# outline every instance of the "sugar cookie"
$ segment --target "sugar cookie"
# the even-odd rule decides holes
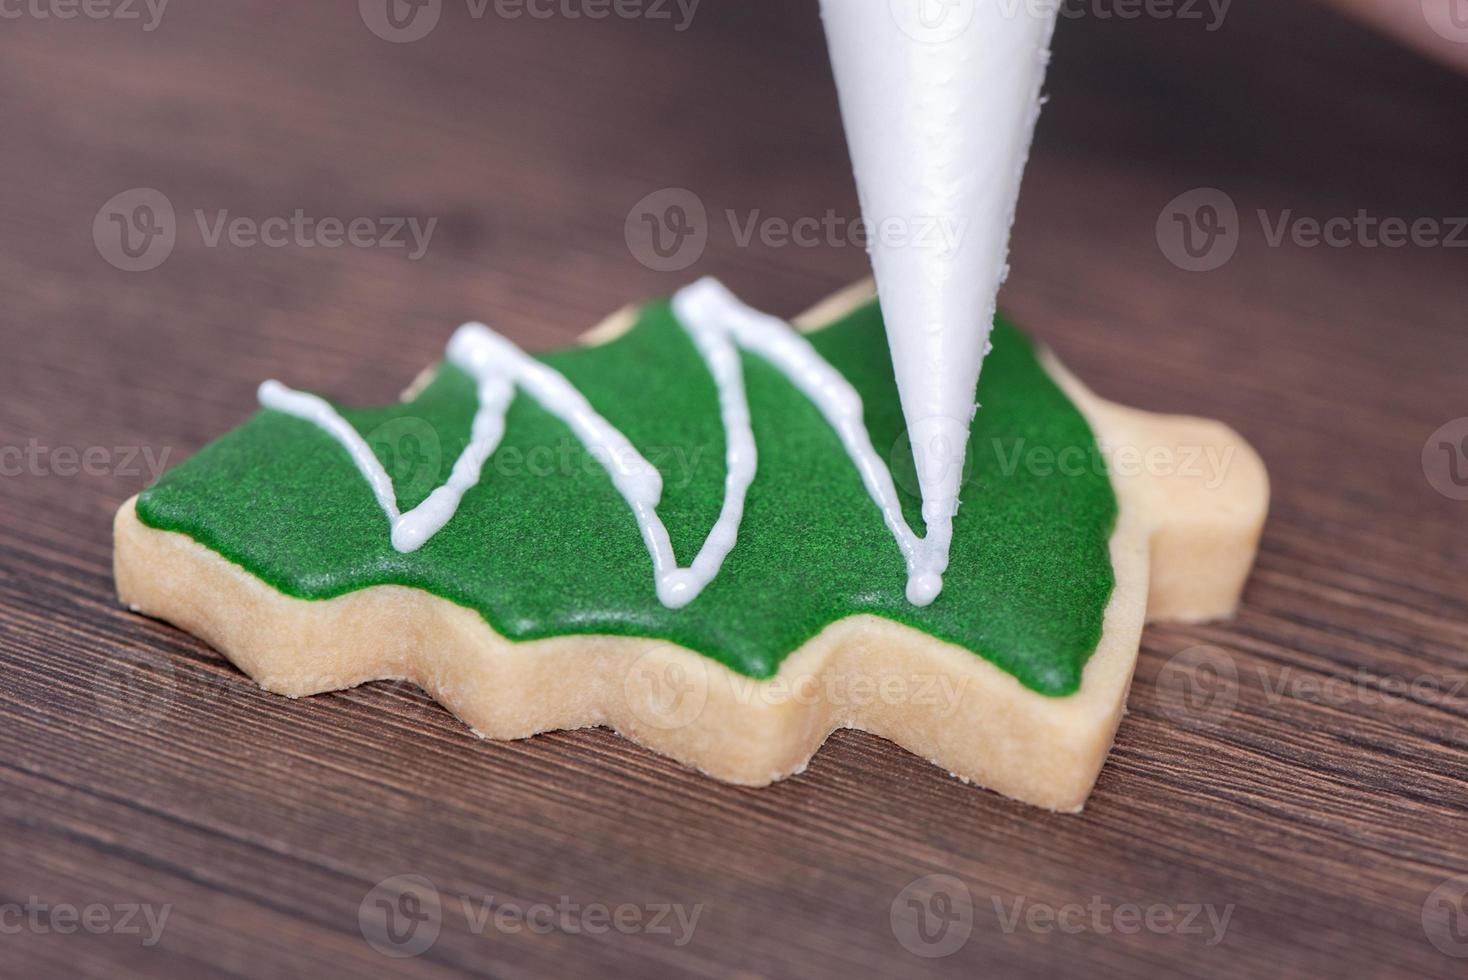
[[[460,329],[440,366],[393,407],[353,410],[269,381],[261,387],[262,412],[170,472],[117,512],[115,570],[122,602],[202,637],[268,690],[295,697],[392,677],[415,681],[484,737],[503,739],[599,724],[723,780],[759,786],[801,770],[833,729],[852,726],[884,736],[960,776],[1039,807],[1078,811],[1091,790],[1122,714],[1144,620],[1223,617],[1233,611],[1252,562],[1268,503],[1268,478],[1254,450],[1221,423],[1133,411],[1100,400],[1000,317],[981,383],[947,567],[936,567],[920,546],[918,484],[878,311],[868,286],[849,290],[789,326],[746,307],[708,279],[596,329],[581,347],[532,357],[481,325]],[[939,446],[918,448],[920,466],[951,462]]]

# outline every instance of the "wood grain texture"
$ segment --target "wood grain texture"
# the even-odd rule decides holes
[[[1308,3],[1238,4],[1216,32],[1195,21],[1080,18],[1062,23],[1046,113],[1024,195],[1005,305],[1104,397],[1154,410],[1216,416],[1241,430],[1271,465],[1276,502],[1242,612],[1229,624],[1149,629],[1118,746],[1083,817],[1049,816],[964,785],[874,737],[838,734],[803,775],[760,792],[717,785],[598,730],[484,744],[415,690],[391,683],[295,702],[260,693],[201,643],[116,608],[109,569],[111,512],[147,478],[128,446],[180,458],[245,417],[263,376],[367,402],[394,396],[462,320],[481,317],[533,350],[565,342],[613,308],[711,271],[754,304],[791,314],[865,271],[860,247],[740,247],[721,215],[856,215],[814,3],[705,3],[686,32],[656,20],[474,19],[456,2],[426,40],[389,45],[369,33],[352,2],[170,6],[156,31],[122,20],[7,18],[0,27],[0,447],[38,450],[0,483],[0,974],[11,976],[555,975],[1463,977],[1468,965],[1430,942],[1422,912],[1433,890],[1468,868],[1468,505],[1434,491],[1420,460],[1430,433],[1468,411],[1467,249],[1272,246],[1255,215],[1446,218],[1468,214],[1468,82]],[[301,209],[317,217],[437,216],[438,230],[421,262],[384,248],[207,248],[192,210],[262,218]],[[668,185],[694,189],[714,216],[707,254],[686,275],[651,272],[628,255],[622,225],[634,201]],[[472,928],[460,900],[512,911],[543,903],[702,907],[693,936]],[[179,210],[178,246],[158,270],[128,274],[102,261],[90,230],[103,201],[131,187],[157,187]],[[1196,186],[1223,189],[1242,212],[1238,254],[1211,274],[1181,272],[1160,252],[1153,229],[1166,203]],[[358,907],[377,881],[406,872],[431,879],[444,901],[442,934],[422,956],[393,960],[372,950],[359,930]],[[1224,937],[1149,930],[1003,928],[1017,900],[1021,911],[1092,903],[1234,908]],[[911,881],[953,875],[970,894],[974,926],[956,953],[925,960],[902,946],[891,908]],[[161,939],[17,927],[16,907],[37,903],[171,906]],[[1232,711],[1179,712],[1171,658],[1197,646],[1216,647],[1237,674]],[[71,477],[59,447],[104,447],[107,463]],[[1399,697],[1373,694],[1382,679],[1420,683]]]

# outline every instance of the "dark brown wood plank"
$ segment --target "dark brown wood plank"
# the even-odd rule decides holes
[[[686,32],[654,20],[474,19],[453,2],[425,41],[389,45],[369,33],[352,3],[285,4],[171,5],[154,32],[132,21],[22,17],[0,21],[0,284],[0,447],[43,447],[47,469],[0,477],[0,911],[31,905],[169,908],[158,943],[144,933],[64,934],[0,914],[0,975],[644,975],[1463,976],[1468,962],[1435,949],[1424,927],[1424,901],[1468,865],[1468,507],[1434,491],[1419,462],[1428,435],[1468,411],[1467,249],[1272,246],[1258,216],[1468,216],[1468,82],[1306,2],[1237,5],[1217,32],[1181,19],[1068,19],[1061,27],[1047,110],[1024,195],[1005,305],[1107,397],[1145,407],[1225,418],[1260,448],[1274,476],[1275,506],[1243,611],[1230,623],[1149,628],[1119,743],[1083,817],[1051,817],[963,785],[875,737],[839,733],[802,775],[760,792],[717,785],[598,730],[484,744],[414,688],[390,683],[294,703],[262,693],[198,641],[117,609],[110,579],[110,516],[160,459],[178,460],[248,414],[257,380],[288,368],[292,382],[367,401],[393,396],[463,319],[483,317],[534,349],[563,343],[616,307],[711,271],[756,303],[789,314],[865,272],[859,247],[740,247],[720,216],[857,214],[814,3],[704,3]],[[440,222],[421,262],[386,249],[207,248],[190,215],[195,208],[241,215],[414,216]],[[695,189],[715,216],[707,254],[689,274],[653,273],[629,255],[621,229],[632,202],[668,185]],[[159,188],[184,216],[175,252],[154,272],[127,274],[101,260],[90,227],[103,201],[134,186]],[[1181,272],[1159,250],[1153,228],[1166,202],[1197,186],[1223,189],[1242,213],[1237,255],[1214,273]],[[357,912],[375,883],[401,873],[428,877],[442,896],[442,934],[422,956],[390,960],[363,940]],[[546,904],[699,908],[693,936],[474,928],[478,912]],[[904,948],[889,912],[906,886],[927,874],[952,875],[972,897],[971,935],[952,956],[924,960]],[[1213,647],[1238,675],[1228,712],[1179,715],[1165,667],[1174,655]],[[1167,929],[1120,934],[1089,906],[1232,907],[1221,943]],[[1009,915],[1084,905],[1080,930],[1004,929]],[[105,448],[105,473],[58,476],[54,447]]]

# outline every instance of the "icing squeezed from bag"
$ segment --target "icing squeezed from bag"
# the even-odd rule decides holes
[[[518,388],[567,425],[605,470],[635,517],[652,561],[657,598],[669,609],[688,605],[712,582],[736,542],[748,489],[756,473],[757,454],[738,349],[754,353],[778,369],[818,410],[835,431],[903,555],[908,571],[907,599],[920,606],[932,602],[941,587],[941,568],[932,565],[933,553],[906,523],[889,469],[871,445],[858,392],[801,335],[784,322],[747,307],[715,280],[704,279],[680,291],[673,299],[673,311],[692,340],[715,382],[725,435],[727,472],[721,512],[690,566],[678,566],[666,527],[657,512],[663,489],[660,473],[561,373],[525,354],[519,347],[480,323],[466,324],[455,333],[447,348],[447,360],[476,380],[478,403],[468,444],[455,462],[448,480],[407,513],[400,511],[391,479],[366,440],[324,399],[270,380],[259,387],[260,404],[314,424],[346,449],[390,521],[392,546],[400,553],[414,552],[452,520],[465,493],[479,482],[481,471],[504,437],[506,414]]]

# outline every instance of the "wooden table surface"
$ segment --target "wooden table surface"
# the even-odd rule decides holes
[[[0,976],[574,975],[1463,977],[1467,972],[1468,724],[1468,511],[1439,428],[1468,414],[1468,244],[1375,245],[1367,230],[1311,248],[1304,219],[1406,217],[1448,235],[1468,209],[1468,82],[1302,1],[1238,5],[1218,28],[1176,16],[1121,20],[1103,3],[1061,24],[1048,106],[1024,191],[1005,306],[1103,394],[1130,405],[1224,418],[1258,446],[1274,479],[1274,507],[1241,612],[1229,623],[1148,628],[1117,745],[1083,816],[1050,816],[964,784],[874,736],[839,732],[802,775],[758,792],[715,784],[600,730],[483,743],[416,689],[389,683],[294,702],[261,692],[201,642],[116,607],[110,569],[112,512],[161,462],[179,460],[248,415],[264,376],[367,403],[391,398],[463,320],[482,317],[533,350],[564,343],[613,308],[713,272],[755,304],[789,315],[866,271],[859,246],[741,244],[725,219],[857,214],[814,0],[706,3],[684,31],[668,19],[507,18],[451,1],[426,39],[393,44],[374,36],[352,1],[170,5],[152,31],[142,2],[63,20],[38,0],[0,27],[0,770]],[[256,221],[299,210],[313,217],[438,220],[425,256],[389,247],[246,247],[207,239],[220,210]],[[690,270],[666,274],[639,264],[623,238],[629,208],[666,186],[693,190],[710,213],[707,250]],[[1194,188],[1217,188],[1238,208],[1236,253],[1213,272],[1184,272],[1155,234],[1168,202]],[[358,918],[379,882],[403,874],[428,878],[439,896],[437,940],[418,956],[393,959],[368,944]],[[111,197],[153,187],[176,209],[176,245],[161,266],[137,273],[93,219]],[[1222,674],[1201,700],[1178,701],[1172,658],[1198,648]]]

